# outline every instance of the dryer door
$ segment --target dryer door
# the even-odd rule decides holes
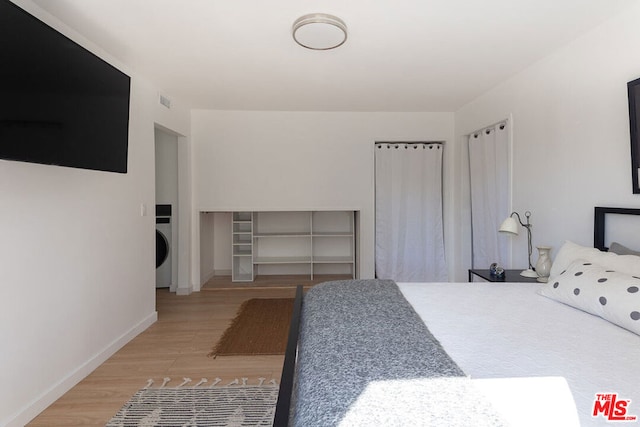
[[[169,246],[167,238],[160,231],[156,230],[156,268],[160,267],[167,259],[169,254]]]

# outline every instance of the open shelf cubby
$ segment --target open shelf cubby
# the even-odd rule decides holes
[[[298,274],[309,275],[312,280],[315,274],[338,274],[356,277],[355,236],[355,211],[268,211],[264,212],[234,212],[232,216],[233,249],[232,268],[232,281],[253,281],[257,274]]]

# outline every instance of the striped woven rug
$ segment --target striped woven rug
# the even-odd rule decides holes
[[[168,387],[162,386],[155,388],[149,386],[138,391],[106,425],[106,427],[163,426],[272,426],[279,387],[274,380],[265,385],[262,378],[259,385],[247,385],[244,378],[242,386],[237,380],[228,385],[218,386],[217,382],[210,386],[201,383],[194,387]]]

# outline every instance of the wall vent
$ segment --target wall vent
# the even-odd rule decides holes
[[[162,95],[160,95],[159,99],[161,104],[167,108],[170,109],[171,107],[171,101],[169,98]]]

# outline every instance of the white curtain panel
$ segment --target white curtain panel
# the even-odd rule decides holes
[[[376,276],[381,279],[389,279],[401,282],[442,282],[448,280],[444,249],[442,202],[442,162],[444,145],[435,143],[402,144],[378,143],[375,150],[375,160],[376,164],[375,181],[376,209],[375,214],[376,242]]]
[[[469,135],[469,153],[471,200],[473,268],[488,269],[491,263],[497,262],[501,266],[505,268],[510,267],[508,258],[509,250],[509,236],[498,232],[501,223],[510,214],[509,207],[509,162],[508,153],[509,129],[505,122],[501,124],[477,131]]]

